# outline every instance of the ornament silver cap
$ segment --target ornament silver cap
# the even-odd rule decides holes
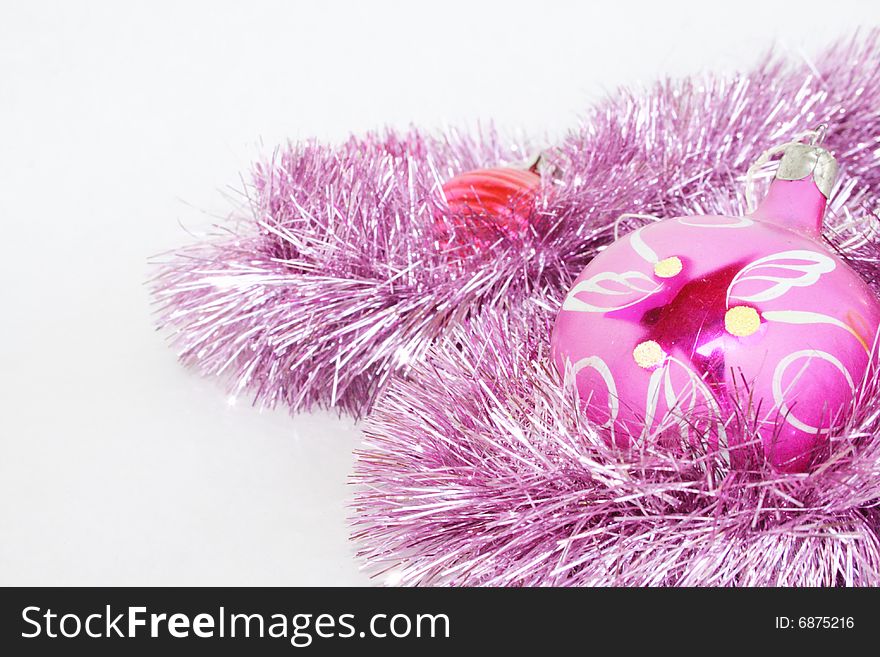
[[[789,181],[800,180],[810,177],[827,200],[830,196],[838,173],[838,165],[831,153],[817,145],[798,143],[793,143],[786,147],[776,173],[776,179]]]

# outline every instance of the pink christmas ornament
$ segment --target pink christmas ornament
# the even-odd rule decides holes
[[[535,203],[541,180],[534,167],[527,169],[501,167],[496,168],[472,170],[453,177],[442,185],[445,204],[437,213],[436,224],[440,244],[444,246],[465,245],[478,249],[493,243],[501,237],[510,237],[522,233],[529,226],[529,217],[534,214]]]
[[[828,434],[856,398],[866,370],[880,319],[880,303],[861,278],[821,242],[822,216],[836,176],[837,165],[829,153],[815,145],[789,144],[767,195],[756,211],[741,217],[711,215],[672,218],[642,227],[611,244],[583,270],[565,299],[553,330],[552,347],[557,367],[575,382],[589,418],[602,426],[616,445],[674,441],[689,449],[712,451],[732,466],[744,460],[743,442],[759,440],[766,458],[780,471],[802,472],[827,456]]]

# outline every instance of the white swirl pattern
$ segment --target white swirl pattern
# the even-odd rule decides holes
[[[748,227],[753,225],[754,221],[746,217],[739,217],[737,218],[731,217],[696,216],[694,217],[678,217],[677,222],[686,226],[701,228],[730,229],[736,229]],[[718,219],[729,219],[732,223],[723,223]]]
[[[635,271],[627,271],[622,273],[608,272],[601,272],[582,281],[574,286],[567,296],[562,306],[563,310],[580,312],[603,313],[623,309],[637,304],[661,290],[663,286],[657,283],[650,277],[643,273]],[[605,306],[587,302],[577,296],[587,294],[592,298],[596,296],[603,297],[629,297],[624,304]],[[617,287],[612,287],[608,284],[613,283]]]
[[[728,287],[726,302],[729,307],[731,299],[749,303],[757,303],[779,298],[795,287],[809,287],[818,281],[821,275],[834,270],[835,264],[831,258],[823,254],[806,250],[793,250],[776,253],[759,259],[747,265],[736,274]],[[736,287],[748,282],[767,283],[762,289],[748,293],[736,293]],[[795,272],[793,276],[786,276],[768,273],[768,271]]]
[[[660,259],[656,252],[645,242],[641,235],[644,226],[634,231],[630,236],[630,244],[635,252],[646,261],[652,264],[656,264]]]
[[[610,429],[613,437],[615,432],[615,426],[619,413],[619,401],[617,387],[612,373],[606,362],[598,356],[591,356],[579,360],[574,364],[572,369],[575,377],[585,369],[590,368],[596,371],[605,383],[608,394],[608,400],[609,420],[601,425],[602,428]]]
[[[811,434],[827,433],[830,429],[829,427],[823,428],[813,426],[803,422],[794,416],[785,398],[790,390],[805,371],[814,358],[822,359],[834,366],[844,377],[850,389],[851,393],[855,394],[855,386],[851,375],[839,359],[824,351],[813,349],[806,349],[790,353],[779,362],[774,372],[772,383],[772,391],[776,407],[788,423],[800,430]],[[784,391],[782,387],[782,380],[790,365],[801,358],[809,359]]]
[[[662,429],[664,423],[670,421],[678,428],[683,444],[686,448],[690,445],[689,440],[692,434],[693,423],[698,411],[715,428],[717,439],[717,452],[724,464],[729,464],[729,455],[725,423],[721,410],[713,393],[699,375],[687,364],[673,357],[667,357],[662,366],[653,372],[649,381],[646,402],[645,428],[643,438],[651,431],[654,425],[661,391],[667,408],[661,419],[658,429]],[[687,381],[681,389],[676,392],[672,379],[672,366],[678,366],[687,377]]]
[[[762,313],[762,317],[769,321],[794,324],[826,324],[838,327],[846,331],[858,340],[867,354],[870,354],[870,350],[867,344],[864,340],[852,327],[833,317],[819,313],[808,311],[786,310],[781,310],[777,311],[766,311]]]

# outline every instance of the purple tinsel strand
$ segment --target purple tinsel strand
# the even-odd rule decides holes
[[[585,419],[575,392],[564,388],[548,358],[550,327],[564,289],[551,283],[511,308],[490,308],[447,329],[417,363],[393,379],[365,424],[366,445],[356,464],[357,499],[355,537],[370,568],[393,583],[475,585],[880,585],[880,417],[880,380],[875,362],[845,423],[832,437],[832,457],[812,472],[800,475],[775,474],[756,452],[747,467],[727,472],[710,463],[706,455],[680,453],[649,441],[629,454],[608,446]],[[659,84],[648,94],[622,93],[600,105],[558,149],[569,171],[595,171],[625,199],[619,181],[633,181],[640,202],[615,211],[670,216],[693,214],[740,214],[745,208],[744,173],[763,150],[825,120],[831,125],[825,144],[843,166],[826,221],[826,236],[876,289],[879,281],[876,200],[880,183],[880,85],[878,32],[836,46],[810,65],[792,66],[773,60],[748,75]],[[590,194],[602,195],[601,183],[585,174],[567,181],[562,198],[577,204],[590,226],[604,225],[615,217],[590,207]],[[570,277],[608,240],[608,231],[597,231],[559,256]],[[748,407],[734,425],[756,444],[748,430]]]
[[[493,247],[478,253],[440,251],[430,228],[442,201],[440,187],[447,178],[466,170],[518,161],[530,153],[528,145],[503,141],[494,131],[471,137],[454,132],[434,138],[417,132],[374,134],[333,147],[310,142],[290,145],[255,167],[249,193],[251,213],[219,227],[216,237],[183,248],[166,258],[153,282],[160,324],[167,328],[183,362],[205,374],[222,376],[234,394],[249,390],[259,406],[287,405],[293,410],[330,406],[358,416],[366,412],[393,374],[420,360],[428,347],[450,327],[483,310],[513,307],[532,294],[556,295],[600,248],[612,239],[614,222],[622,213],[677,214],[741,210],[741,198],[731,198],[747,167],[764,149],[824,120],[832,123],[826,144],[844,166],[834,208],[840,216],[831,226],[831,238],[852,248],[859,241],[861,271],[874,282],[874,246],[865,245],[863,220],[880,180],[875,158],[878,96],[877,34],[835,47],[811,65],[792,66],[773,59],[748,75],[661,83],[645,94],[623,91],[588,112],[581,126],[545,155],[557,174],[546,180],[527,233],[500,233]]]

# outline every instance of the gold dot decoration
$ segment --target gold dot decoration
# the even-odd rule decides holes
[[[672,278],[679,274],[683,270],[683,265],[679,257],[675,256],[672,256],[659,261],[654,266],[654,273],[657,277],[664,278]]]
[[[648,340],[638,344],[633,351],[633,357],[637,365],[643,368],[648,369],[659,366],[664,360],[666,355],[661,346],[656,341]]]
[[[761,321],[758,312],[753,308],[746,306],[736,306],[727,310],[724,320],[725,324],[725,328],[728,333],[737,337],[747,337],[757,332],[760,327]]]

